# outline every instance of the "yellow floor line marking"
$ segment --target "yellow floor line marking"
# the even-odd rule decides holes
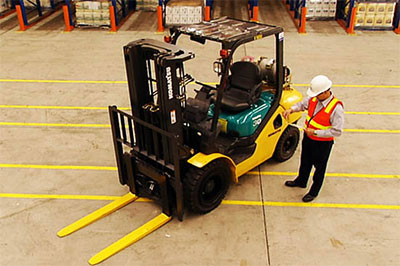
[[[345,114],[349,114],[364,115],[400,115],[400,112],[366,112],[350,111],[346,111]]]
[[[221,204],[232,205],[251,205],[262,206],[262,205],[266,206],[289,207],[303,207],[326,208],[337,208],[360,209],[383,209],[400,210],[400,205],[392,205],[370,204],[354,204],[320,203],[313,203],[291,202],[277,202],[267,201],[263,202],[255,201],[244,201],[228,200],[224,200]]]
[[[116,171],[117,167],[97,166],[83,166],[63,165],[42,165],[22,164],[0,164],[0,168],[21,168],[42,169],[52,169],[73,170],[101,170]]]
[[[55,195],[43,194],[32,194],[10,193],[0,193],[0,198],[11,198],[32,199],[58,199],[79,200],[91,200],[108,201],[112,201],[117,200],[121,198],[121,196],[113,196],[91,195],[61,195],[53,194]],[[146,202],[151,202],[151,199],[139,198],[139,199],[135,201]]]
[[[370,204],[358,204],[316,203],[288,202],[276,202],[268,201],[264,202],[258,201],[225,200],[221,203],[225,205],[254,206],[260,206],[264,205],[266,206],[289,207],[304,207],[327,208],[338,208],[361,209],[393,209],[400,210],[400,205],[392,205]],[[54,195],[42,194],[0,193],[0,198],[8,198],[31,199],[56,199],[79,200],[91,200],[112,201],[117,200],[121,198],[121,196],[82,195]],[[145,202],[152,202],[151,200],[147,199],[140,198],[136,201]]]
[[[25,105],[0,105],[0,108],[8,108],[29,109],[56,109],[77,110],[108,110],[108,107],[99,107],[71,106],[47,106]],[[400,112],[372,112],[352,111],[346,111],[345,114],[369,115],[400,115]],[[118,107],[118,109],[123,110],[129,110],[132,108],[126,107]]]
[[[92,170],[113,171],[117,171],[117,167],[105,166],[87,166],[65,165],[47,165],[25,164],[0,164],[0,168],[21,168],[36,169],[71,170]],[[348,173],[326,173],[326,176],[337,177],[341,177],[364,178],[376,178],[389,179],[400,178],[400,175],[378,174],[370,174]],[[260,175],[287,176],[293,176],[297,175],[297,172],[289,172],[267,171],[260,171],[262,172],[255,171],[251,171],[245,174],[253,175],[257,175],[262,174]]]
[[[108,110],[108,107],[94,107],[74,106],[45,106],[25,105],[0,105],[0,108],[9,108],[28,109],[58,109],[77,110]],[[124,110],[129,110],[132,108],[124,107],[120,107],[117,109]]]
[[[97,80],[45,80],[23,79],[0,79],[0,82],[11,82],[34,83],[83,83],[106,84],[127,84],[127,81],[119,81],[101,80],[95,81]],[[336,84],[332,86],[335,87],[340,87],[363,88],[400,88],[400,85],[375,85],[361,84],[363,85],[355,84]],[[308,84],[302,84],[294,83],[293,86],[303,87],[307,87],[310,85]],[[206,84],[212,84],[210,85],[220,84],[217,82],[203,82]]]
[[[108,128],[111,126],[108,124],[72,124],[52,123],[33,123],[15,122],[0,122],[0,126],[24,126],[43,127],[81,127],[100,128]]]
[[[100,81],[90,80],[45,80],[17,79],[0,79],[0,82],[12,82],[31,83],[84,83],[103,84],[127,84],[127,81],[114,81],[104,80]]]
[[[108,124],[73,124],[51,123],[34,123],[14,122],[0,122],[0,126],[21,126],[42,127],[79,127],[100,128],[108,128],[111,126]],[[369,133],[400,133],[400,130],[394,130],[374,129],[344,129],[344,132]]]
[[[400,178],[400,175],[379,174],[369,174],[349,173],[326,173],[326,176],[333,177],[337,177],[366,178],[387,179],[391,179]],[[298,172],[285,172],[265,171],[258,172],[256,171],[251,171],[245,174],[253,175],[257,175],[261,174],[262,175],[277,176],[281,175],[282,176],[297,176]]]
[[[365,84],[361,85],[355,84],[334,84],[336,85],[332,85],[332,87],[336,87],[355,88],[400,88],[400,85],[369,85]],[[293,86],[302,87],[308,87],[311,85],[309,84],[298,84],[294,83]]]
[[[366,133],[364,132],[372,133],[400,133],[400,130],[390,130],[374,129],[345,129],[342,131],[347,132]]]

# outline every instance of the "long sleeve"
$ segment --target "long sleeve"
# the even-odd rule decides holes
[[[310,97],[308,97],[304,98],[301,102],[299,102],[291,107],[291,108],[294,112],[298,112],[303,111],[308,109],[308,108]]]

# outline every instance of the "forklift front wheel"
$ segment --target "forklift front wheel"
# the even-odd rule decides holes
[[[282,134],[275,149],[275,152],[274,157],[277,161],[282,162],[287,160],[291,158],[295,152],[299,142],[300,136],[299,128],[292,126],[289,125]]]
[[[187,172],[183,181],[185,202],[187,207],[193,212],[202,214],[207,213],[219,206],[228,191],[231,173],[227,164],[223,160],[218,160],[210,163],[202,168],[191,167]]]

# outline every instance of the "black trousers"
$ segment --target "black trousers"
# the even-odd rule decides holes
[[[307,185],[311,170],[313,165],[315,167],[315,171],[313,177],[313,183],[309,192],[309,194],[316,197],[321,189],[324,179],[328,161],[330,154],[334,141],[317,141],[310,139],[305,133],[304,135],[302,143],[301,160],[298,178],[294,179],[296,183],[303,186]]]

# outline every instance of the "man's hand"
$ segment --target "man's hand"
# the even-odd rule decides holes
[[[286,110],[282,113],[282,114],[285,119],[288,119],[289,115],[294,112],[293,111],[292,109],[288,109]]]
[[[315,134],[315,130],[310,128],[306,128],[305,131],[305,132],[307,136],[311,136]]]

